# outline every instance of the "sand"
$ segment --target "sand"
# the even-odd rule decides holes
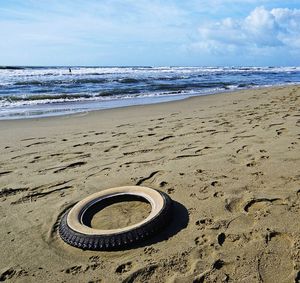
[[[0,222],[0,280],[10,282],[277,282],[298,282],[300,278],[300,115],[300,86],[291,86],[254,90],[186,99],[182,101],[109,110],[59,117],[0,122]],[[90,194],[107,188],[124,185],[142,185],[165,191],[174,201],[173,220],[167,228],[153,238],[135,248],[124,251],[104,252],[83,251],[65,244],[57,235],[57,224],[63,212],[69,207]]]

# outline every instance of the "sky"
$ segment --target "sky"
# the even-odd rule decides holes
[[[67,66],[230,66],[300,66],[300,0],[294,0],[191,0],[29,0],[0,0],[0,65]]]

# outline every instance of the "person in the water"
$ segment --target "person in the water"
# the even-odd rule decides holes
[[[70,67],[69,69],[69,73],[72,73],[72,71]]]

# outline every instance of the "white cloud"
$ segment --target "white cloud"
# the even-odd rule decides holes
[[[299,0],[285,0],[284,5],[290,9],[271,9],[282,6],[282,0],[191,0],[187,1],[177,0],[88,0],[52,0],[50,6],[47,1],[31,0],[26,1],[14,0],[0,3],[0,37],[5,39],[0,42],[0,61],[4,64],[63,64],[78,63],[81,58],[91,58],[82,60],[80,64],[129,64],[144,64],[199,65],[240,64],[247,62],[258,64],[295,64],[300,64],[300,11]],[[198,29],[199,21],[203,23]],[[265,56],[269,61],[265,63]],[[256,8],[259,4],[264,6]]]
[[[193,44],[192,48],[204,50],[213,54],[225,54],[228,52],[232,53],[241,52],[248,52],[255,49],[260,49],[289,48],[292,52],[296,49],[300,48],[300,9],[286,9],[280,8],[268,10],[263,7],[257,7],[246,17],[241,19],[227,18],[219,21],[204,24],[198,29],[200,37],[200,40]]]

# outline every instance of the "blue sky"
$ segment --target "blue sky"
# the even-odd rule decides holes
[[[251,65],[262,66],[287,65],[291,66],[300,65],[300,0],[277,1],[263,0],[159,0],[51,0],[0,0],[0,65],[108,65],[197,66]]]

